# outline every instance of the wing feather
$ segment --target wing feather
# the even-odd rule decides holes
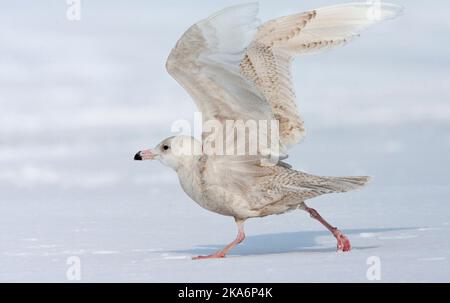
[[[393,18],[399,14],[401,7],[390,4],[354,3],[328,7],[283,17],[267,22],[260,27],[253,42],[249,47],[240,66],[242,74],[256,85],[271,106],[274,115],[280,122],[280,134],[281,142],[284,146],[289,147],[300,142],[305,135],[305,128],[296,104],[294,86],[292,81],[291,66],[295,55],[325,51],[345,44],[359,35],[359,33],[377,22]]]
[[[239,63],[242,59],[244,52],[256,34],[259,21],[256,17],[258,12],[258,4],[254,3],[228,8],[192,26],[181,38],[169,56],[166,66],[169,73],[185,88],[195,101],[205,120],[254,120],[272,119],[271,109],[258,90],[240,73]]]

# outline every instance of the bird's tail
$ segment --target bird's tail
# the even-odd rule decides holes
[[[282,187],[290,191],[302,193],[305,199],[309,199],[326,194],[339,193],[343,193],[359,189],[365,186],[371,181],[371,177],[366,176],[352,177],[328,177],[312,175],[296,171],[298,172],[294,172],[295,176],[289,184]]]
[[[342,193],[359,189],[365,186],[369,183],[371,182],[372,178],[367,176],[361,176],[359,177],[328,177],[326,178],[327,180],[326,184],[328,189],[334,192],[338,193]]]

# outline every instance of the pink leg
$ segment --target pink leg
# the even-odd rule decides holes
[[[337,240],[337,250],[340,251],[347,252],[351,250],[351,245],[349,239],[338,229],[329,224],[326,220],[323,219],[317,211],[311,208],[307,207],[306,206],[306,211],[308,211],[312,218],[316,219],[318,221],[324,225],[334,236]]]
[[[239,244],[243,242],[245,238],[244,227],[244,221],[238,220],[236,220],[236,221],[238,228],[238,234],[236,239],[220,251],[208,256],[202,256],[194,257],[193,260],[212,259],[225,258],[228,253],[235,247]]]

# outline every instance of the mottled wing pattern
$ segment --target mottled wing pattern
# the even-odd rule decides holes
[[[275,117],[280,123],[280,141],[287,148],[300,142],[305,134],[305,128],[297,107],[291,72],[291,66],[295,55],[324,51],[345,44],[371,25],[380,21],[395,17],[402,8],[388,4],[354,3],[323,8],[302,13],[279,18],[265,23],[259,28],[255,38],[247,50],[240,66],[242,74],[256,85],[271,107]]]

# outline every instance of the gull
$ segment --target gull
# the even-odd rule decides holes
[[[370,181],[370,177],[321,177],[298,171],[285,162],[288,150],[302,140],[306,133],[304,123],[297,107],[291,71],[292,62],[295,56],[326,51],[346,44],[372,25],[398,16],[403,8],[392,4],[374,2],[370,3],[353,3],[321,8],[305,12],[282,17],[263,23],[258,20],[259,3],[251,3],[227,8],[195,24],[184,33],[170,54],[166,66],[169,73],[192,97],[203,116],[204,121],[214,120],[225,126],[225,121],[265,121],[274,120],[278,122],[278,152],[271,148],[264,150],[260,148],[253,154],[222,154],[206,152],[206,145],[223,140],[224,144],[236,143],[234,137],[230,140],[230,132],[225,132],[225,139],[214,132],[203,131],[201,140],[188,136],[177,136],[166,139],[154,148],[141,151],[135,155],[135,160],[158,160],[176,171],[181,185],[186,194],[201,207],[215,213],[234,218],[238,228],[237,238],[221,250],[209,256],[200,256],[193,259],[224,258],[231,250],[245,239],[244,222],[249,219],[281,214],[298,209],[305,211],[327,228],[337,240],[337,250],[347,252],[351,250],[350,241],[339,229],[330,224],[315,210],[307,206],[305,201],[325,194],[342,193],[362,188]]]

